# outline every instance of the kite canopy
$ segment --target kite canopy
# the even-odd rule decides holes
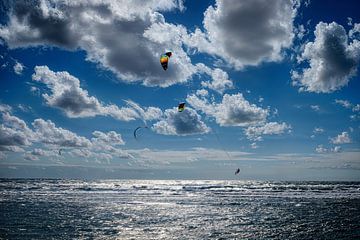
[[[235,173],[235,175],[239,174],[240,172],[240,168],[238,168]]]
[[[135,139],[137,139],[137,131],[142,128],[144,128],[148,129],[148,127],[146,126],[140,126],[136,128],[133,133]]]
[[[160,62],[164,70],[167,70],[168,66],[168,63],[170,58],[172,54],[171,52],[166,52],[166,53],[161,55],[160,60]]]
[[[178,106],[178,112],[180,112],[184,111],[185,107],[185,103],[180,103]]]

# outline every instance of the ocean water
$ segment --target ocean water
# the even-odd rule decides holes
[[[101,180],[93,181],[73,180],[19,179],[15,180],[1,179],[0,184],[0,239],[360,239],[360,182],[276,182],[254,181],[218,181],[118,180]]]

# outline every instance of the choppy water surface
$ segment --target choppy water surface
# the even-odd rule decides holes
[[[70,180],[4,180],[0,181],[0,239],[268,239],[349,239],[360,238],[360,182],[268,182],[246,181],[197,181],[111,180],[92,181]]]

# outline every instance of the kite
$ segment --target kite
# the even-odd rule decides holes
[[[136,128],[133,133],[135,139],[137,139],[137,131],[142,128],[144,128],[148,129],[148,127],[146,126],[140,126]]]
[[[240,168],[238,168],[235,173],[235,175],[239,174],[240,172]]]
[[[178,112],[180,112],[184,111],[185,107],[185,103],[183,102],[184,103],[180,103],[178,106]]]
[[[168,67],[168,63],[170,58],[172,54],[171,52],[166,52],[166,53],[161,55],[160,60],[160,62],[164,70],[166,71]]]

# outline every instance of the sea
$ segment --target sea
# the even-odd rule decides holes
[[[360,182],[299,182],[194,180],[73,180],[51,179],[0,179],[0,239],[204,239],[360,239]]]

